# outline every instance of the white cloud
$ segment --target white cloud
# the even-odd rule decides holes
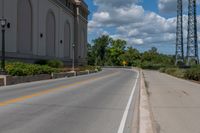
[[[103,24],[105,25],[103,26],[118,26],[125,25],[130,23],[137,22],[142,20],[141,16],[144,14],[144,9],[140,6],[133,5],[129,7],[123,7],[119,8],[115,7],[108,9],[105,12],[105,8],[104,10],[100,10],[94,13],[93,16],[93,20],[89,22],[89,26],[93,25],[94,22],[96,22],[96,25]]]
[[[103,22],[108,21],[110,18],[110,14],[107,12],[96,12],[96,14],[95,12],[93,16],[96,21]]]
[[[159,0],[158,6],[160,11],[165,12],[175,12],[177,8],[177,0]]]
[[[127,1],[121,0],[108,0],[110,1],[106,0],[94,0],[95,5],[100,6],[101,6],[100,9],[101,7],[105,8],[106,6],[113,7],[121,7],[130,5],[130,4],[139,2],[139,0],[125,0]]]
[[[158,3],[158,7],[161,12],[166,13],[176,12],[177,8],[177,0],[159,0]],[[182,0],[183,5],[183,9],[185,13],[187,12],[188,4],[188,0]],[[197,0],[197,5],[199,5],[200,4],[200,0]]]
[[[123,39],[127,41],[131,45],[145,45],[156,44],[160,45],[167,44],[175,44],[176,36],[176,17],[170,18],[165,18],[154,12],[149,11],[145,11],[143,7],[135,4],[135,0],[128,0],[128,5],[122,0],[94,0],[98,7],[97,11],[94,13],[91,21],[89,21],[89,34],[98,37],[99,35],[106,34],[116,39]],[[187,38],[187,18],[188,17],[184,16],[184,37]],[[171,1],[173,4],[175,0],[158,0],[166,3]],[[168,11],[166,7],[162,7],[164,11],[164,8]],[[115,5],[112,7],[109,5]]]
[[[144,44],[144,43],[143,39],[139,39],[135,38],[134,39],[130,39],[129,42],[133,43],[131,44],[135,44],[139,45]]]

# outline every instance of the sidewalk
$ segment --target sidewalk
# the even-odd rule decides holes
[[[144,71],[145,79],[147,81],[150,98],[150,101],[155,121],[155,124],[157,129],[157,133],[200,133],[200,125],[199,127],[200,119],[200,84],[195,83],[180,79],[175,78],[162,73],[161,73],[154,71]]]

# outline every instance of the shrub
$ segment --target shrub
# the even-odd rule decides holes
[[[167,68],[163,67],[159,69],[160,72],[165,73],[166,69]]]
[[[173,76],[180,78],[184,78],[185,72],[185,70],[184,69],[174,68],[167,68],[165,69],[165,73],[166,73]]]
[[[55,68],[60,68],[64,67],[64,63],[62,61],[58,60],[49,60],[47,63],[48,66]]]
[[[58,60],[39,60],[34,63],[36,64],[43,65],[47,65],[54,68],[60,68],[64,67],[64,63],[62,61]]]
[[[102,68],[99,66],[98,66],[95,68],[99,71],[102,71]]]
[[[42,67],[42,65],[30,64],[19,62],[14,62],[6,64],[6,70],[9,75],[16,76],[26,76],[31,75],[46,74],[51,74],[53,72],[57,72],[58,70],[54,68],[52,68],[48,66],[43,65]]]
[[[179,69],[177,68],[168,68],[164,71],[168,74],[172,75]]]
[[[131,65],[134,67],[141,67],[141,61],[139,60],[135,60],[131,62],[133,63]]]
[[[161,68],[167,66],[163,64],[157,64],[149,62],[144,62],[141,64],[141,68],[144,69],[158,70]]]
[[[177,71],[174,71],[176,72],[172,75],[177,77],[180,78],[184,78],[185,72],[185,70],[183,69],[177,69]]]
[[[96,70],[101,71],[101,67],[99,66],[95,67],[97,66],[82,66],[78,68],[79,71],[92,70]]]
[[[187,70],[186,71],[184,77],[187,79],[193,80],[200,81],[200,67],[194,67],[192,68],[191,68]]]
[[[47,65],[48,61],[49,60],[38,60],[34,63],[36,64],[43,65]]]

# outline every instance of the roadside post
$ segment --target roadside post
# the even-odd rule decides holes
[[[0,21],[1,26],[2,30],[1,29],[2,33],[2,46],[1,53],[2,51],[1,64],[1,74],[5,74],[5,29],[7,24],[7,20],[3,18],[1,18]]]

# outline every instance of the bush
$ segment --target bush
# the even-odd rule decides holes
[[[159,72],[165,73],[166,69],[167,68],[163,67],[159,69]]]
[[[187,70],[186,71],[184,76],[186,79],[200,81],[200,67],[195,67],[191,68]]]
[[[9,75],[16,76],[26,76],[31,75],[46,74],[51,74],[53,72],[57,72],[57,69],[49,67],[49,66],[42,65],[30,64],[19,62],[14,62],[6,64],[6,70]]]
[[[58,60],[39,60],[35,62],[35,64],[42,65],[47,65],[54,68],[60,68],[64,67],[64,63],[62,61]]]
[[[58,60],[49,60],[47,63],[48,66],[55,68],[60,68],[64,67],[64,63],[62,61]]]
[[[157,64],[149,62],[144,62],[141,64],[141,68],[144,69],[158,70],[161,68],[167,66],[163,64]]]
[[[91,70],[95,70],[97,68],[94,66],[87,65],[89,66],[79,66],[78,70],[79,68],[79,71]]]
[[[43,65],[47,65],[48,61],[49,60],[39,60],[34,63],[36,64]]]
[[[166,73],[172,75],[177,71],[178,71],[178,68],[167,68],[165,71]]]
[[[135,60],[131,62],[133,63],[131,65],[134,67],[141,67],[141,61],[139,60]]]
[[[166,73],[173,76],[180,78],[183,78],[191,80],[200,81],[200,66],[198,65],[194,65],[196,66],[191,66],[193,67],[185,69],[175,68],[162,68],[158,71]]]
[[[174,68],[167,68],[163,69],[160,69],[160,71],[164,70],[162,71],[170,75],[180,78],[184,78],[185,72],[185,70],[184,69]]]
[[[101,71],[102,71],[102,69],[99,65],[98,67],[97,65],[96,70]]]

